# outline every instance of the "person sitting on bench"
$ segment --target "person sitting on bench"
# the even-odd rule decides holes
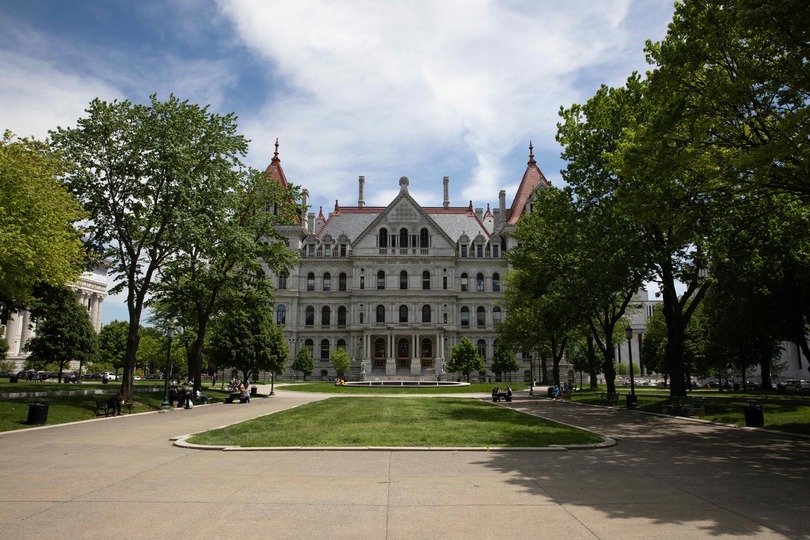
[[[121,415],[121,410],[123,402],[122,394],[119,392],[114,396],[110,397],[107,403],[109,409],[113,410],[113,416]]]

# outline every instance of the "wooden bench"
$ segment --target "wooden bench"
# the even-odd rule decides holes
[[[669,402],[665,406],[665,410],[668,414],[686,416],[691,416],[694,412],[697,416],[701,416],[705,415],[705,408],[704,399],[700,397],[672,397]]]
[[[612,406],[618,404],[620,397],[621,393],[602,392],[600,395],[600,401],[607,404]]]
[[[241,403],[250,403],[250,395],[242,397],[240,392],[239,392],[229,394],[229,396],[225,398],[225,403],[232,403],[237,400]]]
[[[96,417],[98,414],[103,412],[105,417],[115,412],[115,408],[109,405],[109,399],[105,399],[101,400],[97,400],[96,403],[95,413]],[[125,408],[131,415],[132,404],[131,402],[124,402],[121,407],[122,413]]]

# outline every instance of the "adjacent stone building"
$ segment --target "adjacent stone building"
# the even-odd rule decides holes
[[[408,177],[399,178],[399,194],[385,207],[366,206],[364,199],[365,179],[359,176],[357,205],[346,206],[337,201],[329,215],[310,213],[299,225],[280,228],[291,248],[300,251],[302,262],[288,273],[274,276],[277,285],[275,315],[290,344],[290,366],[300,347],[307,347],[315,360],[315,376],[333,376],[328,352],[343,347],[353,360],[349,378],[414,379],[458,378],[459,374],[445,372],[451,348],[465,336],[471,339],[490,367],[496,345],[496,328],[506,315],[502,303],[507,265],[504,255],[514,244],[515,225],[520,216],[530,211],[536,189],[549,185],[534,158],[531,145],[526,171],[510,207],[506,206],[506,191],[500,191],[496,208],[474,208],[472,203],[460,206],[451,205],[449,177],[443,177],[443,204],[431,207],[411,197]],[[267,171],[271,180],[287,185],[277,147]],[[528,357],[516,376],[521,380],[530,380]],[[308,192],[304,190],[304,205],[308,203]]]

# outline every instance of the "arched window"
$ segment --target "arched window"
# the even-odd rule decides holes
[[[399,238],[399,247],[402,248],[407,248],[408,246],[408,238],[409,236],[408,231],[405,227],[400,229]]]
[[[485,291],[485,286],[484,277],[483,273],[478,273],[476,276],[476,291],[481,292]]]
[[[423,323],[427,323],[431,322],[431,310],[430,305],[425,305],[423,306],[422,311],[422,321]]]
[[[322,327],[329,327],[331,323],[331,308],[328,306],[324,306],[322,309]]]
[[[283,271],[279,274],[278,279],[278,289],[281,290],[286,290],[287,288],[287,280],[288,276],[287,272]]]
[[[329,358],[330,347],[329,340],[324,338],[321,342],[320,358],[323,360],[328,360]]]
[[[314,343],[312,339],[306,339],[306,340],[304,344],[305,348],[309,351],[310,356],[314,358]]]
[[[492,291],[495,292],[499,292],[500,290],[500,277],[499,273],[494,273],[492,279]]]
[[[339,291],[346,291],[347,285],[347,275],[344,273],[342,271],[339,275]]]
[[[461,322],[461,326],[464,327],[469,327],[470,323],[470,315],[469,308],[465,306],[461,308],[460,314]]]
[[[464,292],[468,291],[468,286],[469,288],[468,282],[469,278],[467,273],[462,273],[461,276],[461,291]]]
[[[378,305],[376,309],[376,322],[379,323],[384,323],[385,321],[385,307],[382,305]]]
[[[385,273],[383,270],[379,270],[377,274],[377,289],[381,290],[386,288],[385,287]]]
[[[286,313],[287,309],[285,305],[282,304],[277,307],[276,314],[276,323],[279,325],[285,325],[286,321]]]
[[[497,306],[496,306],[494,307],[493,308],[493,325],[496,326],[500,324],[502,320],[502,315],[501,308]]]
[[[338,306],[338,318],[337,323],[339,328],[345,327],[347,322],[347,310],[345,306]]]
[[[343,339],[339,339],[336,344],[336,349],[341,349],[345,350],[346,348],[346,341]]]
[[[329,272],[325,272],[323,278],[323,291],[330,291],[331,289],[331,275]]]
[[[374,369],[381,369],[385,368],[386,358],[386,342],[384,338],[377,338],[374,342],[374,360],[373,365]]]
[[[399,322],[402,323],[407,323],[408,321],[408,309],[406,305],[401,305],[399,309]]]
[[[384,248],[388,247],[388,234],[387,229],[383,228],[379,230],[379,247]]]
[[[407,271],[403,270],[400,273],[399,286],[400,290],[407,290],[408,288],[408,275]]]
[[[427,228],[422,228],[420,231],[420,247],[423,248],[428,248],[429,246],[429,233]]]
[[[315,275],[313,272],[309,272],[307,276],[307,291],[314,291],[315,289]]]
[[[307,306],[305,312],[305,326],[309,326],[310,327],[314,325],[314,307],[312,306]]]
[[[486,358],[486,343],[484,339],[478,339],[476,345],[477,345],[478,355],[482,357],[482,358]]]
[[[425,290],[430,290],[431,280],[430,272],[426,270],[424,270],[422,276],[422,289]]]
[[[486,326],[486,315],[485,308],[481,306],[480,305],[477,309],[477,325],[480,329],[481,328]]]

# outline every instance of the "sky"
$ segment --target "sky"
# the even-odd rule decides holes
[[[663,39],[674,10],[672,0],[331,0],[27,0],[0,4],[0,131],[44,139],[52,128],[74,126],[93,98],[146,103],[152,93],[164,101],[170,94],[209,107],[213,113],[236,113],[240,132],[252,142],[245,163],[263,170],[271,160],[276,139],[287,180],[309,191],[311,211],[331,212],[337,199],[344,206],[357,205],[359,175],[365,176],[365,203],[384,207],[399,193],[399,177],[408,176],[410,194],[425,207],[443,204],[442,178],[449,175],[452,206],[497,207],[499,190],[505,189],[509,206],[525,170],[531,141],[538,165],[553,185],[562,185],[561,170],[565,167],[555,136],[559,109],[588,100],[602,84],[620,87],[633,71],[645,72],[644,41]],[[128,319],[121,297],[105,301],[103,322]]]

